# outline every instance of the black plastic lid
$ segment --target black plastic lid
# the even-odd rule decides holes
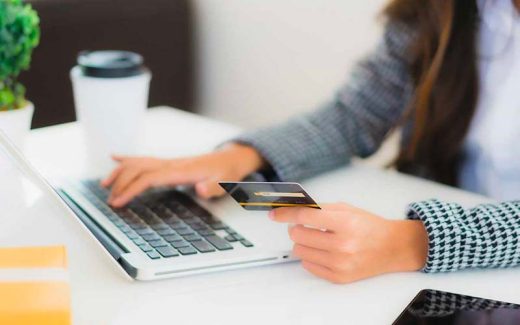
[[[143,57],[139,54],[127,51],[113,51],[84,51],[78,54],[77,62],[85,76],[101,78],[121,78],[135,76],[140,74],[144,71],[143,62]]]

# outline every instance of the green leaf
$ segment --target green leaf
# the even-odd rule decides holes
[[[16,82],[15,80],[21,72],[29,68],[33,50],[39,43],[40,38],[39,17],[29,4],[25,4],[20,0],[0,0],[0,85],[3,85],[0,89],[0,109],[10,108],[14,105],[19,105],[25,103],[25,90],[22,85]]]

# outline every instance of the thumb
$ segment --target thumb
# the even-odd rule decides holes
[[[205,180],[195,184],[195,190],[198,196],[204,199],[207,199],[218,196],[222,196],[225,192],[223,188],[219,185],[217,181],[211,180]]]

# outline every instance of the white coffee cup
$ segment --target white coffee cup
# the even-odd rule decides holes
[[[78,65],[73,67],[70,74],[72,81],[75,105],[77,117],[85,133],[87,154],[90,163],[95,163],[97,171],[104,172],[112,167],[110,155],[131,155],[137,153],[139,138],[148,101],[149,85],[151,78],[151,73],[143,65],[143,60],[141,56],[135,53],[123,51],[96,51],[94,52],[82,52],[78,57]]]

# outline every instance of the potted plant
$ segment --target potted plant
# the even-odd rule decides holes
[[[20,0],[0,0],[0,127],[18,146],[23,146],[24,139],[29,130],[34,109],[33,104],[25,99],[25,87],[17,81],[20,72],[29,68],[32,52],[39,42],[40,36],[39,19],[37,14],[30,5],[24,3]]]

